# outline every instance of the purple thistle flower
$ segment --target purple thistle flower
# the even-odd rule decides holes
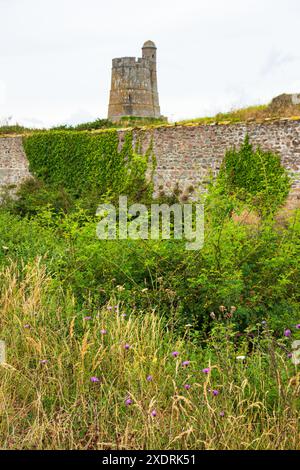
[[[173,357],[175,358],[179,356],[179,352],[175,351],[173,351],[172,354]]]
[[[190,365],[190,361],[186,361],[182,362],[182,367],[188,367]]]
[[[218,396],[219,395],[219,391],[217,390],[213,390],[212,394],[213,392],[213,396]]]
[[[92,383],[99,383],[100,381],[101,380],[97,377],[91,377],[90,380]]]
[[[191,385],[187,384],[185,384],[184,387],[186,390],[190,390],[191,389]]]
[[[286,337],[290,337],[292,334],[291,330],[290,329],[286,329],[284,333],[285,338]]]
[[[149,382],[151,382],[153,380],[153,376],[151,375],[149,375],[146,380]]]
[[[88,316],[84,317],[85,322],[86,321],[88,321],[92,320],[92,317],[91,316]]]
[[[154,410],[151,412],[151,416],[154,417],[158,416],[157,415],[157,411],[155,410]]]
[[[223,411],[220,412],[220,417],[224,417],[225,416],[225,412]]]
[[[300,330],[300,324],[298,324],[294,327],[299,330]]]
[[[111,306],[108,306],[107,308],[110,312],[113,308]]]
[[[125,400],[125,405],[128,406],[132,405],[133,403],[132,399],[128,398]]]
[[[103,329],[100,331],[101,335],[106,335],[107,334],[107,330],[105,329]]]
[[[44,359],[45,360],[41,360],[40,363],[40,364],[45,365],[48,363],[48,360]]]
[[[24,325],[25,330],[26,329],[30,329],[30,325],[29,324],[25,324],[27,325]]]
[[[292,353],[288,353],[287,355],[288,359],[290,359],[294,356],[293,355]]]
[[[128,344],[125,344],[124,347],[125,350],[128,350],[132,347]]]
[[[201,371],[205,374],[209,374],[211,369],[209,368],[205,368]]]

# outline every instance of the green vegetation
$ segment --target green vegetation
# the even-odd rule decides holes
[[[18,124],[12,125],[8,123],[4,125],[0,125],[0,135],[12,135],[16,134],[20,135],[27,134],[31,134],[43,132],[69,131],[73,132],[88,131],[93,131],[109,129],[131,128],[136,127],[150,126],[166,124],[168,119],[164,118],[149,118],[130,116],[123,116],[118,123],[114,123],[107,119],[101,119],[99,118],[94,121],[75,125],[70,125],[64,124],[52,127],[51,129],[27,128]]]
[[[44,260],[40,259],[18,269],[14,263],[0,272],[1,337],[7,341],[8,365],[0,367],[0,389],[6,405],[1,408],[1,449],[10,449],[248,449],[299,449],[299,379],[293,377],[296,368],[286,358],[286,351],[290,350],[290,338],[275,343],[268,326],[256,325],[249,332],[256,332],[252,353],[248,354],[248,343],[245,337],[234,344],[234,322],[224,319],[225,312],[219,314],[207,342],[201,346],[196,340],[193,345],[193,330],[187,326],[184,337],[179,338],[172,325],[167,326],[157,312],[149,311],[136,313],[114,297],[102,309],[87,304],[82,308],[71,293],[45,272]],[[236,359],[243,354],[247,359]]]
[[[6,404],[0,411],[1,448],[10,449],[300,449],[299,418],[300,374],[291,360],[293,340],[300,339],[300,312],[299,303],[300,281],[300,219],[297,210],[281,224],[276,218],[287,194],[289,181],[276,156],[253,149],[247,139],[240,150],[228,150],[219,179],[211,184],[203,198],[205,205],[205,243],[202,251],[185,251],[185,240],[97,240],[96,227],[99,219],[94,215],[99,202],[116,202],[119,194],[126,194],[130,201],[151,204],[152,186],[146,180],[147,161],[152,157],[150,147],[147,157],[141,157],[132,146],[131,132],[127,134],[123,149],[119,152],[115,130],[97,133],[52,131],[34,134],[25,138],[26,151],[37,178],[25,182],[19,190],[17,199],[5,194],[0,212],[0,278],[1,338],[7,342],[7,365],[0,367],[0,390]],[[245,214],[256,214],[255,223],[250,223]],[[167,202],[177,200],[174,193]]]
[[[285,202],[290,190],[290,183],[289,178],[285,170],[282,166],[279,156],[270,152],[264,152],[260,148],[254,149],[247,136],[245,142],[239,150],[233,149],[227,151],[224,158],[218,180],[217,185],[222,192],[222,189],[227,196],[234,196],[241,200],[249,203],[262,211],[263,210],[276,211]]]
[[[264,118],[269,117],[268,110],[268,105],[259,105],[235,110],[225,113],[218,113],[217,115],[209,117],[204,117],[192,119],[181,121],[177,123],[178,125],[191,124],[203,124],[224,123],[222,122],[230,123],[234,123],[243,122],[249,119],[253,119],[254,120],[258,118]]]
[[[99,196],[106,198],[130,193],[135,198],[138,193],[143,194],[151,189],[151,185],[147,185],[145,176],[147,169],[149,154],[144,157],[135,153],[132,144],[132,134],[127,132],[122,150],[118,151],[119,141],[116,130],[108,130],[100,133],[80,132],[66,132],[62,131],[38,133],[33,134],[24,138],[24,145],[32,173],[51,187],[62,187],[76,196],[96,194],[99,202]]]

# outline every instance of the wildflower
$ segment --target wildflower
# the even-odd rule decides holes
[[[300,330],[300,324],[298,324],[294,327],[299,330]]]
[[[219,391],[217,390],[213,390],[212,394],[213,392],[213,396],[218,396],[219,395]]]
[[[157,411],[155,410],[154,410],[151,412],[151,416],[154,417],[158,416],[157,415]]]
[[[173,351],[172,354],[172,356],[176,358],[177,357],[179,356],[179,352],[175,351]]]
[[[209,368],[205,368],[201,371],[205,374],[209,374],[211,369]]]
[[[48,363],[48,360],[44,359],[45,360],[41,360],[40,363],[40,364],[45,365]]]
[[[289,337],[293,334],[292,333],[290,329],[286,329],[288,330],[285,330],[284,335],[285,337]]]
[[[188,367],[190,365],[190,361],[186,361],[182,362],[182,367]]]
[[[127,314],[122,314],[121,316],[124,318],[128,317],[127,316]]]
[[[128,344],[125,344],[124,347],[125,350],[128,350],[132,347]]]
[[[148,375],[146,380],[149,382],[151,382],[153,380],[153,376],[151,375],[149,375],[149,377]]]
[[[246,358],[246,356],[239,356],[235,358],[240,361],[244,361]]]
[[[210,317],[214,320],[216,320],[216,316],[214,312],[211,312]]]
[[[288,353],[287,356],[290,360],[293,356],[293,354],[292,353]]]
[[[185,384],[184,387],[186,390],[190,390],[191,389],[191,385],[187,384]]]
[[[99,383],[100,381],[101,380],[97,377],[91,377],[90,380],[92,383]]]
[[[103,330],[100,330],[101,335],[106,335],[107,334],[107,330],[105,329],[101,329]]]
[[[109,306],[106,308],[110,311],[113,309],[112,306]]]
[[[222,313],[226,311],[226,307],[224,306],[220,306],[219,309]]]
[[[128,406],[132,405],[133,403],[132,399],[128,398],[125,400],[125,405]]]
[[[265,326],[267,325],[267,322],[266,321],[262,321],[262,325]]]
[[[25,324],[27,325],[24,325],[25,330],[26,329],[30,329],[30,325],[29,324]]]
[[[238,309],[234,306],[231,306],[231,313],[235,313],[237,310]]]
[[[91,316],[87,316],[85,317],[84,318],[85,321],[89,321],[93,318]]]
[[[223,411],[220,412],[220,417],[224,417],[225,416],[225,412]]]

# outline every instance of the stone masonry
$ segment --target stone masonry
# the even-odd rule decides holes
[[[147,117],[152,117],[157,118],[161,117],[160,111],[157,82],[156,47],[152,41],[148,41],[144,43],[142,50],[142,58],[128,57],[113,59],[112,66],[112,73],[110,99],[108,115],[109,119],[115,122],[124,116]]]
[[[275,121],[266,121],[259,123],[220,124],[206,125],[164,126],[151,129],[137,130],[133,131],[134,141],[140,144],[144,153],[148,150],[152,140],[154,153],[157,163],[154,179],[156,193],[163,189],[167,194],[178,184],[181,189],[187,192],[191,186],[195,188],[216,176],[220,168],[226,149],[241,146],[248,132],[251,142],[255,145],[259,145],[265,150],[270,150],[279,154],[283,165],[287,168],[293,179],[292,194],[300,193],[300,118],[296,120],[290,119],[283,119]],[[120,144],[124,139],[124,132],[120,132]]]
[[[18,185],[22,181],[30,176],[29,168],[29,164],[26,157],[22,142],[22,137],[2,137],[0,140],[0,187],[6,185]]]
[[[157,164],[154,180],[156,194],[163,190],[168,194],[178,185],[186,194],[192,185],[195,189],[216,176],[220,168],[226,149],[241,146],[247,133],[249,134],[251,142],[255,145],[260,145],[263,149],[277,152],[281,157],[282,164],[287,168],[293,178],[292,193],[295,197],[300,196],[300,119],[284,119],[273,121],[234,124],[166,126],[133,130],[133,140],[145,154],[152,144]],[[6,184],[17,184],[30,175],[21,137],[2,137],[0,141],[0,186]],[[122,129],[119,133],[120,148],[123,144],[126,131]]]

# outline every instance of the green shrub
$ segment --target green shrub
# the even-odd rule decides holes
[[[218,178],[218,183],[226,195],[238,197],[242,201],[249,202],[257,208],[261,212],[275,212],[279,206],[283,204],[290,190],[290,180],[286,170],[281,164],[279,156],[271,152],[264,151],[259,147],[254,149],[249,140],[249,136],[246,136],[244,143],[239,150],[233,149],[227,151]]]
[[[67,131],[89,131],[101,129],[107,129],[115,127],[113,123],[110,120],[106,119],[96,119],[95,121],[79,124],[74,126],[68,125],[62,125],[53,127],[51,130],[56,131],[64,130]]]
[[[33,178],[29,178],[21,184],[16,193],[16,197],[12,197],[5,201],[5,207],[14,213],[24,216],[26,215],[33,216],[39,213],[44,209],[48,207],[52,208],[54,212],[58,214],[62,212],[65,213],[69,212],[74,206],[74,198],[72,198],[71,194],[61,186],[48,185],[41,180]]]
[[[71,289],[80,304],[84,305],[88,298],[95,306],[103,305],[112,294],[134,311],[149,309],[159,310],[161,315],[175,322],[179,331],[189,323],[204,334],[210,327],[210,313],[219,311],[219,306],[236,307],[235,322],[241,330],[258,321],[268,319],[277,332],[292,322],[299,323],[300,259],[300,222],[296,218],[285,228],[276,228],[273,221],[266,220],[259,228],[236,223],[225,211],[218,227],[214,222],[210,211],[207,215],[205,246],[200,252],[186,252],[184,241],[172,240],[161,241],[147,240],[97,240],[96,235],[96,220],[80,210],[61,217],[46,208],[31,220],[18,218],[0,211],[0,247],[7,247],[8,251],[3,251],[1,263],[9,259],[31,261],[38,256],[44,257],[48,268],[58,282]]]

